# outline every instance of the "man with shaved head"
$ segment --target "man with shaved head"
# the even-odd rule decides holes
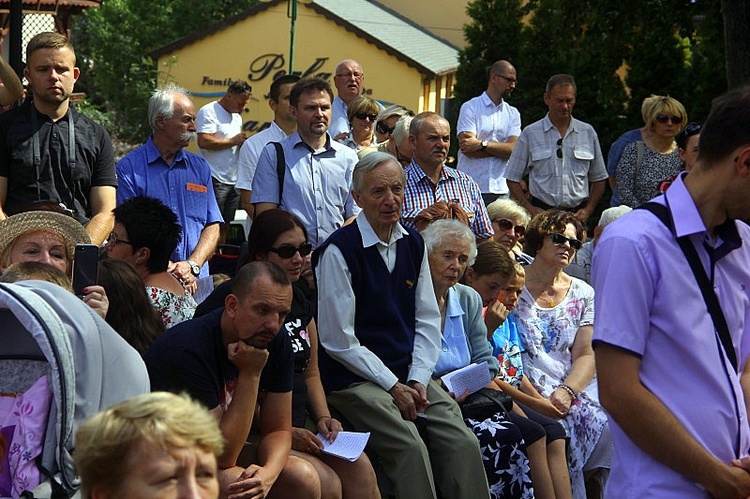
[[[509,191],[504,175],[507,161],[513,150],[521,130],[520,112],[505,101],[512,93],[516,86],[517,80],[516,70],[512,64],[504,59],[494,63],[488,70],[488,83],[486,91],[479,96],[469,100],[461,106],[457,127],[457,134],[459,142],[458,168],[471,176],[480,188],[484,202],[488,204],[500,197],[508,197]]]
[[[332,119],[328,130],[331,137],[337,140],[344,137],[349,134],[350,130],[347,114],[347,106],[355,99],[364,94],[364,73],[360,64],[356,61],[352,59],[347,59],[342,61],[336,66],[334,80],[334,84],[337,90],[337,94],[332,103]],[[378,102],[381,111],[385,108]]]

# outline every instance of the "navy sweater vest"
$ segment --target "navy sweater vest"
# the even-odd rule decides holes
[[[424,241],[415,231],[408,229],[409,234],[396,242],[397,254],[394,270],[390,274],[375,245],[364,249],[359,228],[355,222],[336,231],[314,254],[314,266],[329,243],[336,245],[343,254],[352,277],[352,285],[355,295],[355,334],[360,343],[380,358],[402,383],[406,383],[412,356],[415,332],[415,312],[416,288],[424,252]],[[365,380],[350,371],[320,348],[319,353],[319,367],[324,388],[327,393],[345,388],[354,383]],[[327,330],[326,334],[336,333]]]

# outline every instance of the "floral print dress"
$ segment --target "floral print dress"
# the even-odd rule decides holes
[[[159,313],[166,330],[184,321],[192,319],[198,304],[190,293],[186,289],[184,295],[178,295],[157,287],[151,286],[146,286],[146,291],[152,305]]]
[[[564,301],[551,308],[540,307],[525,286],[514,313],[525,349],[523,353],[523,364],[526,376],[543,397],[549,397],[568,375],[572,364],[571,350],[579,327],[588,325],[593,326],[594,316],[594,288],[574,277]],[[567,416],[561,420],[570,439],[568,462],[575,498],[586,497],[583,476],[584,466],[593,464],[587,462],[599,440],[608,418],[599,402],[597,382],[595,377],[573,402]],[[610,463],[597,463],[608,468]]]

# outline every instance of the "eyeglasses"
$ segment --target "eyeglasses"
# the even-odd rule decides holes
[[[277,254],[280,258],[284,259],[288,259],[294,257],[296,253],[299,253],[302,258],[308,255],[312,252],[312,244],[308,243],[304,243],[298,247],[296,247],[290,244],[284,244],[277,248],[270,248],[270,252],[271,251]]]
[[[108,236],[106,242],[107,244],[114,245],[122,243],[123,244],[133,245],[131,242],[117,238],[117,235],[116,235],[113,230]]]
[[[679,116],[670,116],[663,114],[658,114],[655,118],[656,122],[661,124],[665,124],[671,121],[672,124],[682,124],[683,118]]]
[[[524,235],[525,231],[525,227],[521,225],[516,225],[515,227],[511,220],[502,218],[504,219],[497,219],[493,220],[498,226],[501,230],[506,231],[513,229],[516,236],[520,237]]]
[[[505,80],[510,84],[515,85],[517,85],[517,80],[512,78],[510,78],[504,75],[496,73],[492,73],[499,77],[503,78]]]
[[[369,121],[374,122],[377,118],[377,114],[363,113],[358,113],[353,116],[356,118],[364,121],[365,120],[369,119]]]
[[[360,79],[364,76],[362,72],[350,72],[348,73],[337,74],[334,76],[338,77]]]
[[[558,148],[557,149],[556,153],[558,158],[562,159],[563,157],[562,144],[563,140],[561,137],[556,143]]]
[[[550,236],[551,239],[554,244],[562,246],[567,242],[572,249],[577,251],[581,248],[583,243],[579,240],[575,238],[569,238],[559,233],[551,233]]]
[[[392,135],[395,129],[395,125],[394,127],[388,127],[386,123],[383,121],[379,121],[376,125],[376,131],[381,134],[386,135]]]

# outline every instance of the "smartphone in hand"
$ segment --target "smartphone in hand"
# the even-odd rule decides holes
[[[76,244],[74,253],[72,285],[75,294],[81,299],[84,295],[83,291],[87,286],[98,284],[99,246],[92,244]]]

